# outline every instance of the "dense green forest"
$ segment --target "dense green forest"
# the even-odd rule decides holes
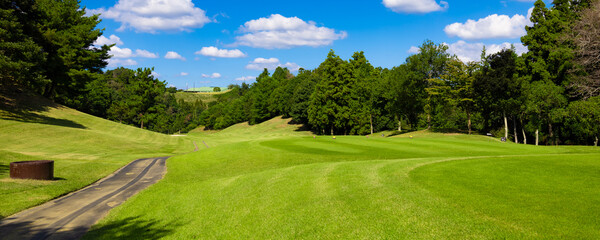
[[[391,69],[372,66],[363,52],[357,52],[348,60],[341,59],[332,49],[322,63],[314,70],[300,69],[295,76],[284,68],[278,68],[271,74],[265,69],[253,84],[229,85],[230,91],[217,96],[217,101],[208,103],[176,101],[173,94],[177,91],[151,75],[151,69],[132,70],[123,68],[105,71],[110,46],[92,47],[93,42],[103,33],[95,27],[99,22],[98,16],[87,16],[77,1],[19,0],[0,3],[0,86],[4,89],[26,89],[45,96],[57,102],[94,115],[164,133],[185,132],[202,125],[209,129],[222,129],[240,122],[259,123],[279,115],[290,118],[319,134],[367,134],[384,130],[408,130],[429,129],[433,131],[490,133],[518,143],[543,144],[597,144],[600,133],[600,50],[599,1],[581,0],[555,0],[550,8],[540,0],[536,1],[531,17],[532,25],[525,28],[527,34],[520,39],[529,51],[519,57],[512,48],[488,55],[483,48],[481,61],[464,63],[448,53],[447,45],[425,40],[418,53],[407,57],[405,62]]]

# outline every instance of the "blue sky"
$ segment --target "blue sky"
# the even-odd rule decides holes
[[[153,67],[157,77],[178,88],[209,86],[226,86],[230,84],[252,83],[265,66],[271,70],[279,65],[295,71],[299,68],[314,69],[324,60],[329,50],[333,50],[344,59],[349,59],[355,51],[364,51],[367,58],[373,65],[388,68],[400,65],[426,39],[449,45],[449,51],[464,61],[478,60],[481,49],[485,44],[489,53],[514,44],[519,52],[527,51],[518,40],[524,33],[524,26],[529,24],[528,12],[533,6],[532,0],[478,1],[454,0],[441,1],[437,0],[323,1],[306,0],[302,1],[241,1],[151,0],[82,0],[81,5],[87,8],[88,13],[100,13],[102,21],[97,27],[104,30],[103,37],[97,41],[97,45],[117,43],[110,52],[113,56],[107,69],[123,66],[128,68]]]

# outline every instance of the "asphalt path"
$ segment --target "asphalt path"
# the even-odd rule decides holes
[[[121,204],[135,194],[162,179],[166,171],[166,157],[139,159],[132,162],[109,176],[85,188],[62,197],[8,217],[0,221],[0,239],[67,239],[79,239],[88,231],[91,226],[101,219],[113,208]]]

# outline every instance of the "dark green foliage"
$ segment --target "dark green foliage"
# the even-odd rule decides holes
[[[513,50],[505,49],[497,53],[486,57],[480,73],[475,77],[473,82],[474,100],[484,118],[484,131],[488,131],[501,125],[497,118],[518,114],[519,98],[521,94],[521,84],[517,75],[517,56]]]
[[[2,67],[0,71],[0,81],[2,85],[17,85],[30,89],[56,101],[71,106],[76,106],[80,104],[76,100],[83,92],[87,83],[91,82],[106,64],[108,56],[109,45],[101,48],[90,48],[94,41],[103,33],[95,27],[99,22],[98,16],[85,16],[85,8],[81,8],[77,0],[65,0],[61,1],[47,0],[39,0],[33,1],[21,0],[19,1],[3,1],[0,5],[1,24],[0,37],[0,63]]]
[[[29,88],[43,86],[50,81],[43,76],[43,72],[41,68],[41,64],[45,59],[47,54],[43,52],[41,47],[35,42],[32,36],[33,26],[32,22],[35,17],[33,7],[33,3],[29,1],[23,1],[19,3],[21,9],[16,9],[14,2],[8,1],[3,1],[0,6],[0,87],[7,87],[13,85],[23,86]]]
[[[598,138],[600,138],[600,97],[593,97],[585,101],[576,101],[569,104],[565,118],[565,125],[569,127],[569,131],[562,134],[564,139],[570,139],[569,143],[583,143],[588,144],[592,143],[597,146],[598,142]]]
[[[137,71],[123,68],[108,71],[87,85],[87,93],[81,96],[78,100],[81,104],[80,109],[91,114],[103,117],[126,124],[138,126],[154,131],[165,133],[186,132],[198,126],[199,122],[198,118],[204,107],[201,102],[189,103],[182,101],[177,102],[173,94],[169,90],[164,82],[154,78],[152,74],[152,69],[137,69]]]
[[[352,113],[350,108],[352,87],[355,85],[355,81],[351,77],[351,70],[347,63],[338,56],[331,50],[326,59],[315,71],[320,80],[311,96],[309,105],[308,114],[309,124],[315,128],[318,132],[334,134],[338,133],[347,134],[351,127],[351,117]]]

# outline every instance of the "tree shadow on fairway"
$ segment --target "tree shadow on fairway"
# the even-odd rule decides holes
[[[68,229],[57,229],[51,226],[45,227],[41,227],[29,221],[19,222],[11,222],[10,217],[3,219],[0,215],[0,232],[2,232],[1,239],[45,239],[49,238],[54,239],[84,239],[158,239],[163,238],[173,233],[174,229],[181,225],[169,223],[164,225],[169,229],[159,227],[156,220],[146,221],[148,220],[141,220],[137,217],[132,217],[119,221],[115,221],[101,227],[90,230],[86,227],[82,226]]]
[[[160,239],[172,234],[176,228],[182,226],[182,224],[175,222],[166,223],[155,220],[144,220],[137,217],[131,217],[120,220],[112,221],[99,227],[91,229],[82,239]]]
[[[9,169],[9,166],[7,165],[3,165],[5,164],[0,163],[0,175],[4,175],[4,174],[8,173]]]
[[[38,95],[25,92],[19,89],[14,89],[11,91],[0,91],[0,110],[6,110],[0,113],[0,119],[17,121],[31,123],[36,123],[53,125],[65,127],[78,128],[85,129],[86,127],[78,123],[65,119],[60,119],[42,115],[40,112],[47,111],[52,108],[60,108],[62,106]]]

